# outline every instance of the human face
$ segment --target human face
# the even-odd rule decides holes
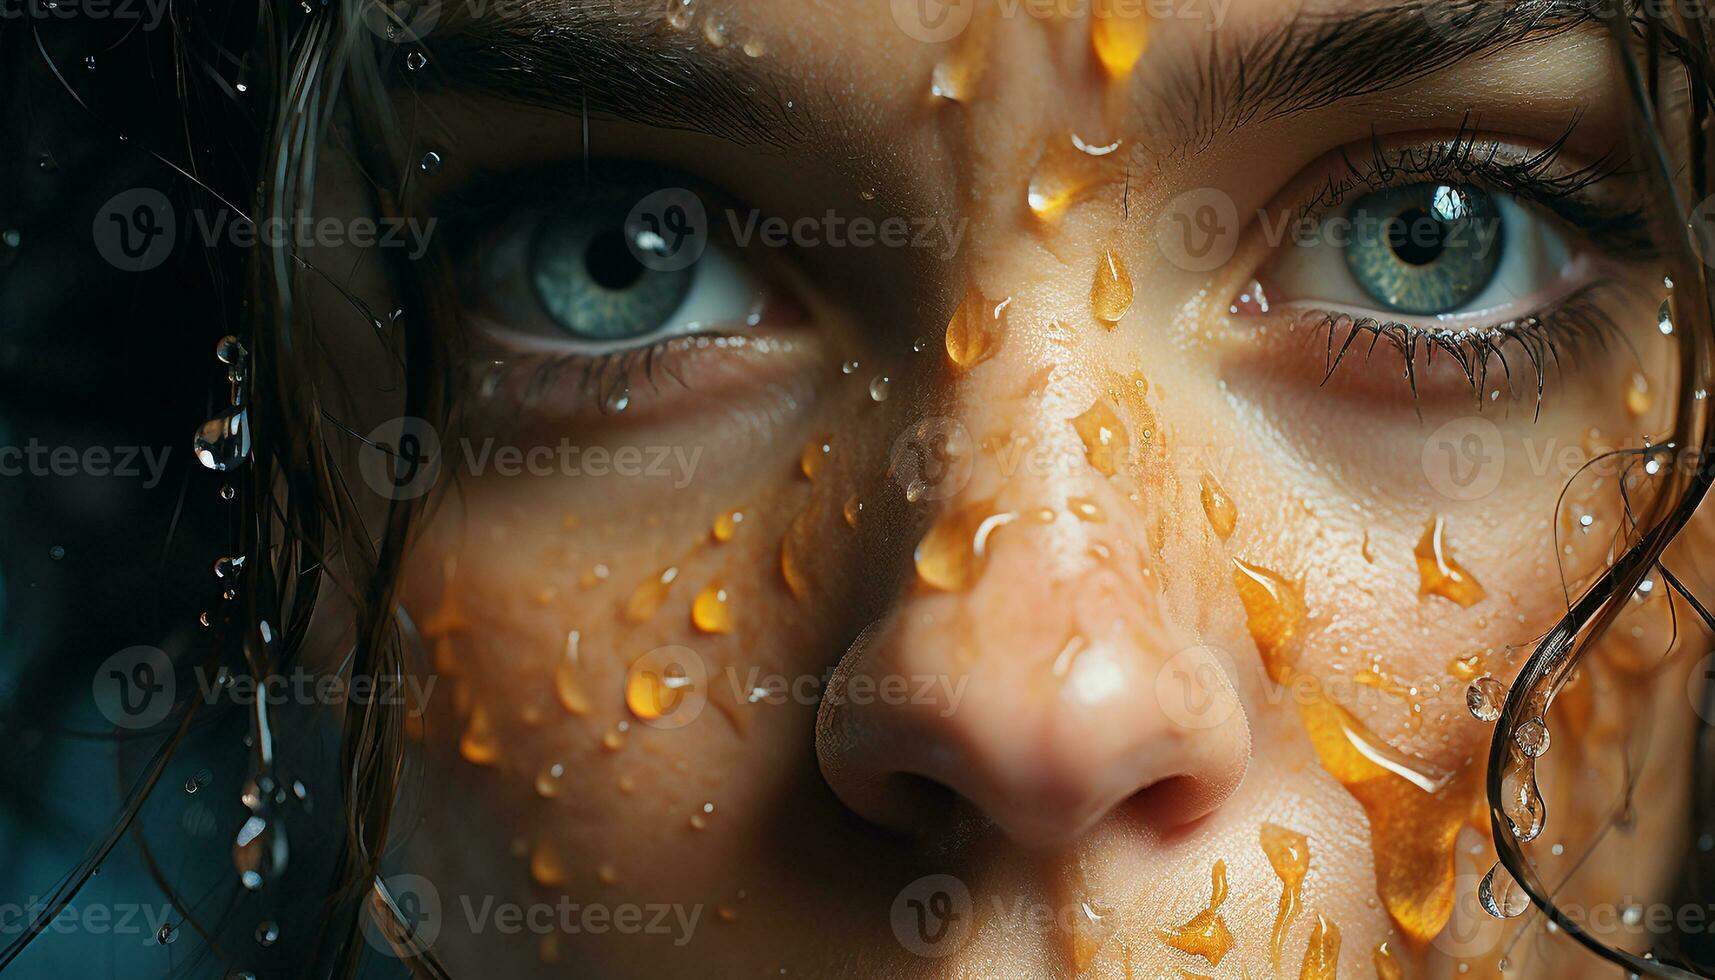
[[[506,975],[1261,975],[1280,968],[1314,977],[1495,971],[1511,929],[1481,919],[1475,885],[1493,862],[1481,770],[1492,728],[1466,710],[1473,680],[1510,681],[1530,643],[1565,611],[1564,586],[1600,569],[1623,519],[1616,472],[1574,473],[1603,447],[1639,447],[1672,425],[1675,338],[1656,327],[1663,272],[1648,243],[1609,42],[1593,25],[1481,16],[1475,25],[1393,4],[1250,1],[1099,5],[964,4],[945,25],[914,3],[813,5],[711,0],[665,9],[556,1],[443,16],[398,91],[415,171],[405,204],[441,219],[463,356],[449,366],[455,422],[440,433],[446,475],[407,564],[403,603],[446,682],[416,733],[428,764],[403,867],[434,883],[447,913],[435,949],[457,973],[504,966]],[[1660,604],[1638,603],[1639,634],[1589,672],[1601,692],[1577,730],[1597,742],[1628,712],[1625,650],[1668,642]],[[521,932],[467,917],[471,907],[554,905],[563,898],[585,910]],[[1543,780],[1560,827],[1602,819],[1571,780]],[[1571,951],[1534,941],[1512,949],[1514,967],[1549,975]],[[684,230],[709,236],[692,272],[672,269]],[[1682,807],[1642,814],[1645,831],[1670,832]],[[1660,880],[1672,870],[1666,851],[1626,873]]]

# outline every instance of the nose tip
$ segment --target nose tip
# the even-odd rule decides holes
[[[1070,844],[1109,816],[1140,822],[1162,832],[1214,811],[1238,786],[1249,758],[1250,729],[1230,680],[1199,648],[1179,644],[1166,624],[1051,595],[1031,597],[1029,618],[977,629],[954,598],[939,594],[908,605],[892,626],[872,626],[841,663],[818,718],[818,753],[823,773],[845,805],[872,822],[902,833],[930,832],[945,825],[946,814],[936,809],[950,792],[978,811],[1012,840],[1031,849]],[[974,664],[959,667],[954,631],[978,633]],[[888,698],[845,696],[850,690],[885,691],[891,684],[896,691],[933,692],[933,696]],[[1004,649],[994,643],[997,626],[1009,638]],[[1123,591],[1110,581],[1105,592],[1115,599]],[[1042,615],[1050,609],[1067,609],[1068,616]],[[1088,629],[1091,619],[1104,621],[1106,629]]]

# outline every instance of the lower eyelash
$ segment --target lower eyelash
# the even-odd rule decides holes
[[[1621,328],[1600,302],[1601,283],[1585,286],[1543,311],[1497,325],[1469,330],[1450,330],[1331,311],[1316,311],[1303,314],[1312,331],[1327,330],[1327,362],[1322,382],[1325,386],[1346,356],[1359,349],[1367,360],[1384,339],[1403,359],[1414,402],[1419,400],[1417,377],[1420,356],[1429,365],[1438,350],[1458,363],[1479,404],[1484,396],[1491,363],[1498,363],[1510,392],[1516,391],[1509,351],[1524,355],[1534,375],[1535,415],[1540,416],[1548,365],[1561,369],[1563,360],[1575,360],[1594,352],[1608,353],[1615,338],[1626,344],[1635,359],[1638,355]],[[1356,342],[1366,333],[1370,337],[1367,346]]]

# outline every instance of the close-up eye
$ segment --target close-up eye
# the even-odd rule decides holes
[[[0,741],[0,980],[752,980],[1182,980],[1715,979],[1715,420],[1715,7],[1637,0],[0,0]]]
[[[589,183],[575,179],[536,182],[539,193],[508,193],[496,227],[482,237],[466,267],[474,269],[481,326],[497,340],[519,349],[596,354],[647,346],[674,337],[757,325],[772,297],[768,285],[708,220],[711,210],[691,191],[629,177],[621,181]],[[653,194],[672,194],[674,202],[646,216],[652,221],[629,221],[638,204]],[[602,174],[614,171],[613,164],[604,164]]]

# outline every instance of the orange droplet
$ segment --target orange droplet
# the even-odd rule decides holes
[[[1201,479],[1200,492],[1201,502],[1208,521],[1219,538],[1224,541],[1230,538],[1235,528],[1238,517],[1237,507],[1211,474],[1205,473]]]
[[[986,565],[988,540],[993,531],[1017,519],[1017,514],[996,512],[994,500],[987,500],[945,513],[936,522],[915,550],[915,565],[920,579],[931,588],[953,592],[962,591],[973,585]]]
[[[803,601],[810,593],[805,563],[805,556],[811,540],[811,512],[807,509],[797,516],[789,526],[781,544],[780,564],[782,576],[793,596]]]
[[[591,589],[604,582],[608,579],[610,573],[608,568],[605,564],[597,563],[580,576],[580,585],[586,589]]]
[[[554,683],[557,700],[568,713],[577,716],[588,715],[590,708],[590,703],[579,676],[579,657],[580,635],[579,631],[568,632],[565,650],[555,669]]]
[[[987,61],[987,33],[982,22],[973,22],[963,31],[942,59],[938,61],[932,70],[930,91],[932,96],[956,102],[967,102],[974,96],[981,81]]]
[[[945,338],[945,346],[949,357],[956,366],[962,369],[968,369],[992,357],[1001,345],[1006,330],[1006,308],[1011,302],[1010,298],[998,303],[992,303],[985,299],[973,287],[968,290],[949,322]]]
[[[1087,498],[1074,497],[1068,499],[1067,505],[1069,512],[1082,521],[1089,523],[1105,523],[1105,514],[1099,504]]]
[[[1485,598],[1486,592],[1470,573],[1451,557],[1445,538],[1445,522],[1440,516],[1429,522],[1415,550],[1420,576],[1420,595],[1437,595],[1453,601],[1463,607],[1469,607]]]
[[[1218,910],[1227,896],[1226,868],[1223,860],[1216,860],[1212,870],[1212,893],[1209,905],[1181,926],[1157,930],[1156,935],[1164,944],[1186,953],[1204,958],[1212,965],[1217,966],[1233,945],[1233,937]]]
[[[1275,872],[1282,882],[1282,890],[1271,935],[1271,963],[1278,974],[1282,946],[1287,930],[1298,913],[1302,899],[1302,882],[1307,872],[1309,861],[1308,841],[1303,834],[1266,822],[1260,829],[1261,847]]]
[[[494,732],[486,709],[477,704],[472,710],[465,730],[460,741],[460,753],[467,761],[477,765],[493,765],[500,755],[498,740]]]
[[[1634,372],[1632,379],[1625,396],[1625,408],[1634,417],[1641,417],[1649,411],[1652,403],[1652,398],[1647,380],[1643,374]]]
[[[1027,185],[1027,204],[1034,215],[1044,222],[1055,223],[1071,205],[1087,197],[1108,178],[1108,163],[1080,152],[1067,138],[1056,136],[1045,142]]]
[[[1474,653],[1454,657],[1449,664],[1449,672],[1455,677],[1464,681],[1470,681],[1484,673],[1482,654]]]
[[[556,762],[543,767],[534,781],[534,787],[538,795],[546,799],[553,799],[559,795],[565,773],[565,769],[563,764]]]
[[[625,723],[620,724],[602,735],[601,743],[603,750],[614,753],[624,746],[626,729],[623,727]]]
[[[547,841],[539,841],[532,850],[530,860],[530,873],[533,880],[539,885],[546,887],[562,886],[568,882],[567,868],[557,849]]]
[[[1133,283],[1123,257],[1112,249],[1106,249],[1097,264],[1091,290],[1091,304],[1095,317],[1111,330],[1130,308],[1133,301]]]
[[[1128,76],[1147,49],[1150,40],[1151,24],[1146,11],[1141,4],[1126,3],[1121,0],[1096,0],[1090,23],[1091,45],[1110,78],[1118,80]]]
[[[865,505],[854,495],[847,498],[842,508],[842,515],[849,527],[856,528]]]
[[[809,441],[803,448],[800,458],[800,468],[804,476],[813,481],[821,471],[825,462],[832,452],[831,437],[825,436]]]
[[[731,610],[727,591],[717,583],[711,583],[702,590],[693,602],[692,613],[692,620],[695,627],[703,632],[713,634],[723,634],[730,633],[732,629]]]
[[[1307,946],[1300,973],[1300,980],[1337,980],[1337,964],[1340,950],[1341,936],[1339,929],[1318,912]]]
[[[739,525],[743,522],[745,514],[735,509],[724,513],[717,517],[712,528],[712,535],[717,542],[724,543],[730,541],[736,535]]]
[[[1129,434],[1121,421],[1105,399],[1098,398],[1086,412],[1072,419],[1071,423],[1083,441],[1090,465],[1100,473],[1110,476],[1115,474],[1120,466],[1129,458],[1130,439]]]
[[[1284,684],[1290,672],[1289,645],[1306,615],[1306,609],[1301,591],[1295,584],[1273,571],[1235,558],[1233,578],[1246,613],[1248,629],[1256,643],[1269,677],[1278,684]]]
[[[1374,948],[1372,957],[1376,974],[1378,980],[1404,980],[1404,971],[1401,964],[1389,946],[1388,942],[1384,941]]]
[[[672,584],[678,576],[678,568],[669,567],[641,583],[632,594],[626,605],[625,614],[627,620],[638,624],[648,621],[657,612],[668,596]]]

